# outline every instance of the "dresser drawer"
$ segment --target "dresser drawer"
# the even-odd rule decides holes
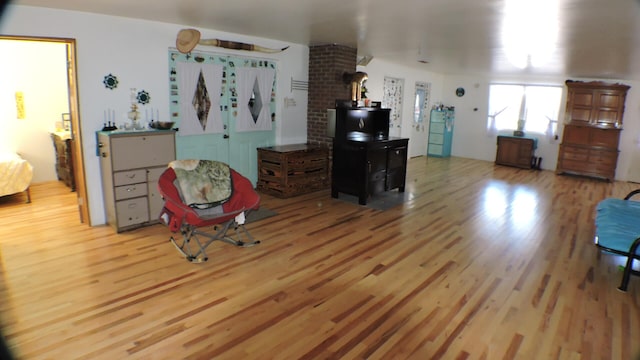
[[[115,199],[118,200],[126,199],[143,196],[147,196],[147,183],[139,183],[137,184],[131,184],[115,187]]]
[[[131,225],[140,224],[149,221],[149,216],[147,198],[145,197],[119,201],[116,202],[117,218],[119,228],[125,227]]]
[[[615,165],[617,162],[617,153],[609,151],[592,151],[589,157],[589,161],[595,164],[596,166],[601,167],[603,166],[608,167]]]
[[[114,186],[118,186],[138,183],[147,182],[146,169],[138,169],[140,170],[135,170],[118,172],[114,173]]]
[[[565,170],[570,171],[587,172],[591,171],[590,168],[594,167],[588,163],[584,161],[567,160],[563,160],[562,163],[562,169]]]
[[[430,144],[440,144],[438,145],[444,144],[444,135],[442,134],[431,133],[428,140]]]
[[[584,148],[570,147],[565,147],[564,150],[563,155],[563,159],[567,160],[582,161],[587,161],[589,157],[589,149]]]
[[[173,131],[166,133],[145,134],[137,136],[125,136],[115,137],[111,139],[111,152],[113,167],[114,171],[137,168],[142,168],[160,166],[165,166],[175,158],[175,144]]]
[[[430,155],[434,154],[435,155],[441,155],[443,151],[443,146],[441,145],[429,143],[428,146],[428,154]]]
[[[618,129],[601,129],[595,128],[591,130],[591,146],[598,146],[605,147],[617,150],[619,142],[619,138],[620,132]]]
[[[432,122],[430,125],[430,132],[433,133],[438,133],[443,134],[445,131],[445,126],[444,122]]]

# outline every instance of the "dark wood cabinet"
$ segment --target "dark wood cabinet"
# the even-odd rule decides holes
[[[53,142],[56,160],[55,168],[56,170],[58,180],[64,182],[73,192],[76,189],[75,182],[73,162],[70,134],[51,133],[51,137]]]
[[[353,141],[337,145],[334,141],[332,183],[332,197],[337,198],[340,192],[357,196],[360,204],[366,205],[368,197],[377,193],[397,189],[403,193],[405,189],[408,139],[394,138],[385,140],[365,142]]]
[[[396,138],[388,136],[389,122],[389,109],[357,108],[340,108],[336,109],[336,128],[333,146],[332,178],[331,191],[332,197],[337,198],[340,192],[357,196],[359,204],[366,205],[368,197],[377,193],[397,189],[401,192],[405,191],[408,138]]]
[[[504,165],[525,168],[531,168],[537,143],[537,139],[529,137],[503,136],[497,136],[497,147],[495,163],[499,165]]]
[[[556,173],[561,174],[572,174],[605,179],[611,181],[615,178],[615,170],[617,165],[619,138],[622,127],[626,93],[630,87],[622,84],[611,84],[597,81],[589,82],[570,81],[566,82],[568,90],[566,113],[566,123],[564,127],[562,142],[560,146]]]

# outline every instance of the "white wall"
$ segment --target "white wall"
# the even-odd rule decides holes
[[[72,38],[76,40],[79,100],[81,131],[84,144],[83,152],[92,225],[104,224],[106,220],[103,203],[99,162],[95,149],[95,131],[102,129],[105,108],[115,109],[118,118],[122,118],[129,107],[130,88],[145,89],[151,96],[150,107],[159,109],[161,119],[169,119],[169,90],[168,49],[175,46],[176,33],[183,27],[179,25],[69,11],[24,6],[10,5],[5,10],[0,27],[0,34],[11,35]],[[291,46],[285,52],[259,56],[278,60],[277,89],[276,143],[306,142],[307,92],[290,90],[290,79],[308,81],[308,46],[201,29],[203,37],[256,43],[268,47],[277,48]],[[119,82],[118,89],[107,90],[102,83],[104,76],[110,73],[117,75]],[[247,53],[211,47],[211,52],[236,54]],[[294,98],[297,106],[284,108],[284,97]]]
[[[443,91],[445,104],[453,104],[456,108],[456,121],[453,139],[452,155],[462,157],[491,161],[495,161],[496,147],[496,138],[486,136],[486,130],[488,111],[489,85],[493,83],[508,83],[558,85],[564,88],[559,120],[560,121],[559,140],[551,142],[540,135],[536,156],[542,157],[542,168],[548,170],[555,170],[557,163],[558,149],[561,142],[566,98],[566,87],[564,83],[568,78],[531,79],[525,78],[498,78],[450,75],[445,77]],[[640,159],[640,120],[640,82],[628,80],[606,79],[591,79],[571,78],[571,80],[586,81],[599,80],[613,83],[617,82],[632,86],[626,97],[626,107],[623,122],[623,131],[621,132],[618,163],[616,173],[616,180],[632,180],[632,164]],[[455,90],[459,87],[465,88],[466,94],[462,97],[456,97]]]
[[[0,133],[0,150],[18,153],[32,164],[34,170],[33,183],[58,180],[55,169],[55,153],[50,134],[56,127],[55,123],[60,122],[62,113],[68,113],[68,101],[66,61],[67,57],[65,44],[27,41],[0,41],[0,93],[0,120],[2,125]],[[25,119],[17,119],[16,92],[23,92]]]
[[[455,106],[456,116],[453,136],[452,155],[495,162],[496,148],[496,136],[487,136],[486,130],[488,113],[489,87],[491,83],[509,83],[543,85],[558,85],[564,88],[559,117],[560,127],[558,140],[549,140],[540,135],[536,156],[542,157],[542,169],[555,170],[557,163],[558,149],[561,142],[566,98],[566,87],[564,83],[570,77],[554,78],[507,78],[488,76],[465,76],[449,74],[445,75],[406,67],[374,59],[366,66],[358,66],[357,70],[368,73],[366,85],[369,92],[368,97],[375,101],[381,101],[383,96],[382,89],[385,76],[404,79],[404,97],[402,113],[401,137],[410,137],[413,118],[413,102],[415,81],[431,82],[431,104],[438,102]],[[616,180],[640,182],[640,111],[640,82],[631,80],[570,78],[573,80],[584,81],[596,80],[621,83],[632,86],[627,95],[625,112],[620,140],[620,149],[616,174]],[[462,97],[456,96],[455,92],[458,87],[463,87],[466,94]]]

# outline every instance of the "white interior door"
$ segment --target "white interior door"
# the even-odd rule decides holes
[[[428,111],[430,95],[430,84],[423,82],[416,82],[415,87],[415,93],[413,101],[413,121],[411,127],[409,146],[409,157],[425,156],[427,152],[428,132],[428,116],[430,112]]]

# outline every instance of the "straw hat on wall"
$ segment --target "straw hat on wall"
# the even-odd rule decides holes
[[[182,53],[188,53],[192,51],[199,42],[201,36],[199,31],[194,29],[183,29],[178,32],[176,42],[176,46],[178,50]]]

